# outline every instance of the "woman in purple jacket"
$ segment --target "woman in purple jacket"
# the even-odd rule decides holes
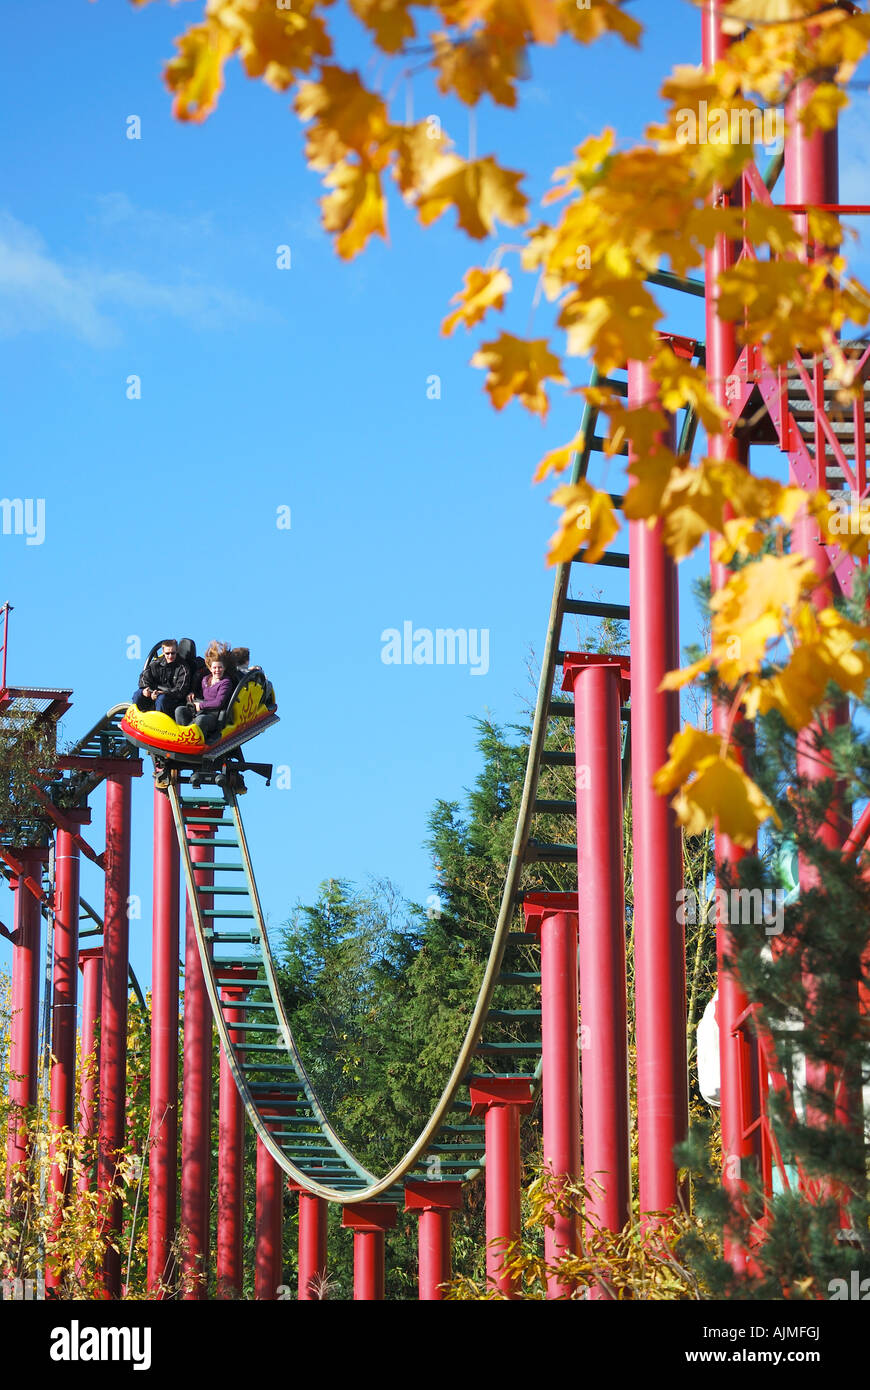
[[[194,721],[201,728],[206,739],[218,729],[220,711],[227,705],[232,693],[233,684],[224,661],[218,656],[208,662],[208,669],[201,678],[199,692],[194,691],[187,696],[187,704],[177,708],[175,714],[176,723],[185,725]]]

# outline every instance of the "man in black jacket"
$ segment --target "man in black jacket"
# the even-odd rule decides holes
[[[173,717],[176,706],[183,703],[191,687],[190,674],[187,665],[178,658],[177,642],[173,639],[167,639],[162,644],[162,652],[149,661],[140,676],[138,688],[132,697],[139,710],[156,709]]]

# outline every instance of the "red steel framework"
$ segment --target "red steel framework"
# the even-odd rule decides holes
[[[556,1207],[544,1244],[548,1263],[587,1245],[595,1230],[619,1231],[631,1214],[621,722],[630,693],[631,727],[639,1209],[648,1224],[676,1210],[682,1199],[674,1150],[688,1132],[685,947],[680,919],[681,842],[674,812],[651,785],[680,723],[678,695],[661,691],[662,677],[679,664],[677,578],[658,525],[629,525],[631,657],[562,653],[563,685],[574,700],[578,893],[526,893],[525,929],[540,940],[543,1154],[554,1187],[582,1181],[588,1191],[582,1225]],[[97,768],[106,785],[106,850],[96,855],[79,833],[91,812],[62,812],[38,793],[56,835],[54,896],[43,881],[49,851],[44,846],[0,847],[14,897],[12,1003],[7,1196],[29,1161],[24,1115],[37,1101],[41,912],[54,913],[50,1098],[50,1126],[98,1139],[96,1173],[82,1172],[80,1192],[97,1182],[106,1239],[103,1279],[106,1297],[122,1296],[117,1155],[125,1141],[131,810],[131,779],[142,772],[138,760],[58,758],[61,769]],[[212,1082],[212,1017],[190,905],[186,913],[181,1174],[178,1183],[179,853],[170,801],[155,788],[147,1288],[154,1294],[170,1284],[180,1217],[185,1298],[208,1297]],[[753,394],[766,406],[766,426],[787,456],[795,484],[825,488],[833,466],[855,498],[867,495],[864,396],[852,406],[854,459],[828,416],[823,363],[797,355],[788,368],[770,369],[756,344],[739,348],[736,326],[718,317],[714,286],[719,273],[755,253],[747,243],[719,238],[706,255],[706,362],[712,393],[736,426]],[[771,1036],[727,964],[733,943],[725,915],[717,924],[723,1185],[738,1203],[753,1165],[770,1191],[774,1166],[790,1182],[766,1108],[771,1091],[792,1097]],[[520,1120],[535,1102],[529,1075],[469,1076],[471,1118],[485,1121],[487,1278],[508,1299],[518,1293],[504,1253],[520,1235]],[[282,1291],[284,1191],[298,1194],[298,1299],[306,1302],[328,1296],[327,1203],[291,1181],[257,1138],[255,1298],[276,1300]],[[243,1289],[244,1106],[222,1051],[219,1083],[216,1271],[218,1296],[238,1297]],[[418,1217],[419,1299],[439,1302],[451,1275],[451,1218],[462,1207],[463,1183],[434,1177],[404,1182],[405,1211]],[[797,121],[784,146],[785,203],[813,256],[806,227],[809,206],[841,214],[869,209],[838,204],[837,132],[805,134]],[[354,1300],[384,1298],[385,1234],[398,1220],[394,1201],[343,1204],[342,1224],[354,1237]],[[796,522],[794,545],[818,571],[817,606],[848,587],[855,563],[824,545],[814,520]],[[105,871],[104,941],[100,947],[78,950],[79,871],[82,852]],[[211,908],[214,801],[188,826],[195,883]],[[848,857],[862,852],[870,830],[870,807],[851,831],[836,801],[822,839]],[[53,718],[67,709],[69,692],[31,691],[6,685],[9,604],[4,604],[0,710],[18,698],[39,697]],[[737,207],[773,200],[753,165],[734,187],[715,190],[716,202]],[[840,1122],[854,1125],[860,1101],[844,1077],[824,1068],[807,1079],[837,1096]],[[707,0],[702,20],[703,60],[709,67],[726,52],[719,4]],[[750,438],[736,429],[708,441],[711,456],[750,466]],[[628,362],[628,407],[656,402],[656,387],[646,362]],[[799,742],[798,773],[812,779],[834,779],[832,763],[818,755],[812,729]],[[223,984],[232,1042],[245,1038],[244,968],[238,986]],[[737,875],[744,852],[718,832],[715,847],[717,882]],[[53,1150],[48,1197],[59,1218],[70,1193],[70,1175]],[[75,1106],[76,966],[83,971],[79,1114]],[[811,439],[795,420],[790,391],[799,381],[812,412]],[[726,1230],[725,1249],[736,1273],[751,1269],[752,1252]],[[277,1096],[259,1107],[270,1129],[288,1119],[288,1103]],[[548,1281],[549,1298],[571,1297],[569,1284],[554,1274]],[[711,561],[713,591],[727,583],[728,569]],[[812,91],[805,82],[792,94],[790,118]],[[669,334],[675,353],[690,358],[696,345]],[[48,1249],[46,1281],[50,1290],[62,1281]],[[808,890],[816,881],[808,864],[800,862],[800,886]],[[675,424],[668,420],[660,442],[675,450]],[[727,711],[714,708],[713,729],[724,731]],[[858,377],[866,375],[870,346],[855,364]]]

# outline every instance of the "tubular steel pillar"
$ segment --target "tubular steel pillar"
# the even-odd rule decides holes
[[[543,1155],[545,1167],[557,1184],[563,1178],[578,1184],[581,1172],[578,1010],[578,919],[576,894],[527,893],[524,898],[526,931],[538,935],[541,947],[542,1070],[543,1082]],[[554,1265],[564,1254],[577,1254],[578,1220],[576,1210],[567,1216],[554,1209],[554,1226],[545,1230],[545,1258],[548,1265]],[[560,1298],[570,1287],[552,1274],[548,1279],[548,1298]]]
[[[50,1098],[51,1127],[54,1133],[60,1130],[72,1131],[74,1124],[79,896],[80,859],[78,846],[68,830],[58,829],[56,837],[55,861],[56,871],[54,924],[54,952]],[[56,1211],[55,1225],[59,1224],[63,1205],[69,1193],[72,1175],[70,1152],[58,1155],[55,1149],[50,1178],[50,1199]],[[56,1288],[61,1281],[61,1271],[49,1260],[46,1266],[45,1280],[47,1288]],[[66,821],[82,825],[90,820],[90,811],[66,811]]]
[[[41,921],[39,900],[25,884],[26,878],[39,884],[48,851],[41,847],[25,847],[14,851],[21,870],[20,876],[13,873],[10,883],[14,897],[13,920],[12,1009],[9,1058],[9,1112],[7,1154],[7,1200],[11,1197],[14,1176],[25,1174],[29,1147],[24,1113],[36,1105],[38,1080],[38,1006],[39,1002]]]
[[[575,703],[576,792],[578,851],[579,959],[582,1058],[584,1180],[590,1195],[585,1211],[597,1227],[618,1231],[629,1221],[631,1203],[623,832],[621,709],[629,696],[629,659],[591,654],[569,654],[563,664],[564,688],[573,691]]]
[[[81,1041],[81,1070],[78,1133],[81,1139],[91,1140],[96,1133],[98,1104],[98,1082],[100,1062],[98,1028],[103,976],[103,946],[79,950],[78,961],[83,974]],[[80,1192],[86,1192],[91,1188],[92,1174],[83,1166],[78,1186]]]
[[[104,1290],[108,1298],[121,1298],[121,1255],[114,1247],[121,1235],[122,1199],[116,1190],[118,1154],[125,1144],[129,933],[128,903],[130,887],[131,767],[109,773],[106,779],[106,817],[105,894],[99,1102],[99,1133],[97,1179],[103,1209],[102,1230],[106,1243],[103,1265]]]
[[[178,1108],[179,934],[179,852],[171,804],[166,793],[154,789],[154,846],[150,1108],[149,1186],[147,1288],[153,1294],[172,1281],[171,1252],[176,1227]]]
[[[727,915],[721,912],[717,893],[717,974],[720,1051],[720,1115],[723,1187],[737,1206],[746,1190],[743,1167],[757,1159],[760,1149],[758,1140],[747,1134],[744,1119],[746,1060],[751,1061],[756,1072],[759,1064],[757,1045],[753,1045],[754,1057],[749,1058],[738,1020],[745,1017],[749,999],[725,964],[734,950]],[[709,387],[719,407],[729,409],[728,385],[737,364],[739,352],[735,324],[718,317],[716,278],[736,262],[736,246],[721,235],[705,255],[706,301],[706,362]],[[721,6],[709,0],[703,16],[703,62],[708,68],[724,55],[730,41],[721,28]],[[717,888],[728,878],[736,879],[737,868],[746,851],[717,829],[715,833],[715,857]],[[710,436],[709,451],[711,458],[746,462],[746,450],[729,430],[727,434]],[[747,1253],[725,1229],[725,1253],[736,1273],[746,1270]],[[714,593],[727,582],[729,570],[711,558],[711,585]],[[716,190],[713,197],[724,205],[740,205],[740,187]],[[713,731],[724,734],[728,712],[718,700],[713,703]]]
[[[223,1047],[220,1049],[217,1223],[217,1243],[216,1258],[218,1297],[235,1300],[241,1297],[243,1281],[242,1246],[243,1224],[244,1146],[245,1109],[231,1072]],[[245,1019],[244,1001],[248,990],[242,986],[221,986],[222,999],[233,1006],[223,1008],[227,1023],[242,1023]],[[244,1033],[230,1028],[230,1039],[235,1044],[243,1043]],[[222,967],[231,973],[233,968]]]
[[[383,1301],[385,1289],[385,1231],[395,1227],[397,1214],[395,1205],[388,1203],[369,1202],[344,1206],[342,1210],[342,1227],[354,1230],[354,1301]]]
[[[257,1145],[256,1179],[255,1300],[276,1300],[282,1282],[283,1264],[283,1171],[258,1136]],[[266,1114],[265,1108],[261,1106],[261,1114]]]
[[[450,1280],[452,1271],[451,1230],[451,1212],[462,1208],[462,1183],[458,1181],[439,1181],[415,1180],[405,1182],[405,1210],[418,1212],[418,1272],[420,1301],[443,1301],[442,1286]]]
[[[675,565],[662,542],[660,521],[653,530],[643,521],[629,523],[632,678],[632,747],[635,991],[639,1158],[639,1193],[641,1214],[675,1208],[679,1197],[674,1147],[686,1138],[688,1122],[688,1090],[686,1040],[685,946],[683,929],[676,917],[682,880],[681,833],[667,799],[653,792],[652,775],[667,761],[669,743],[679,730],[679,695],[658,689],[666,672],[679,666],[677,581]],[[656,401],[656,386],[645,363],[628,363],[628,409]],[[662,434],[663,444],[675,448],[673,420]]]
[[[786,116],[791,129],[785,143],[785,194],[787,204],[835,204],[839,203],[838,129],[806,135],[797,117],[817,85],[810,80],[798,84],[788,102]],[[798,735],[796,771],[801,778],[815,783],[834,780],[831,753],[818,748],[817,740],[826,729],[829,733],[837,723],[848,721],[848,704],[842,703],[826,717],[824,727],[818,722]],[[831,578],[830,563],[815,519],[803,513],[794,521],[792,550],[811,559],[821,580],[811,597],[816,610],[832,605],[837,587]],[[851,1096],[846,1081],[827,1065],[807,1061],[807,1088],[827,1093],[832,1103],[836,1089],[840,1118],[848,1123],[849,1112],[860,1114],[860,1088]],[[842,797],[834,795],[824,823],[818,830],[818,840],[830,849],[841,849],[851,827],[843,814]],[[802,891],[820,887],[818,870],[803,857],[799,857],[799,878]],[[827,488],[824,438],[817,428],[816,435],[818,487]],[[807,1121],[820,1127],[828,1122],[817,1106],[807,1105]],[[816,982],[809,976],[804,979],[808,997],[812,1002]],[[812,1184],[814,1194],[831,1193],[829,1183]],[[796,222],[808,240],[806,215],[797,215]],[[822,391],[816,409],[825,409]]]
[[[185,1288],[182,1296],[187,1300],[206,1299],[208,1284],[212,1078],[212,1020],[190,904],[186,902],[183,1070],[181,1217],[186,1236],[182,1262]],[[197,843],[204,838],[213,838],[213,828],[207,825],[188,825],[191,859],[196,865],[210,866],[214,859],[212,846]],[[204,887],[213,886],[214,873],[209,866],[194,869],[195,884]],[[204,894],[200,898],[201,906],[211,908],[213,895]],[[207,816],[209,807],[199,813]]]
[[[288,1189],[298,1192],[298,1273],[297,1288],[299,1301],[314,1301],[320,1299],[327,1274],[327,1204],[325,1200],[307,1191],[297,1184],[289,1181]]]
[[[519,1113],[532,1105],[530,1081],[527,1077],[493,1077],[477,1076],[470,1081],[471,1117],[485,1114],[487,1279],[508,1296],[513,1296],[513,1282],[503,1271],[506,1245],[519,1240],[521,1232],[521,1169],[519,1127]]]

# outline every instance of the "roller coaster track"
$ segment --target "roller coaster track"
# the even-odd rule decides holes
[[[185,791],[184,779],[168,788],[208,997],[224,1053],[256,1134],[277,1163],[300,1187],[330,1201],[343,1203],[397,1197],[403,1179],[451,1178],[469,1180],[484,1164],[484,1125],[467,1121],[471,1102],[460,1093],[481,1076],[526,1076],[531,1088],[539,1085],[541,1038],[485,1040],[493,1028],[540,1029],[540,1008],[493,1007],[497,991],[527,989],[534,999],[541,972],[505,968],[505,956],[513,948],[534,949],[533,938],[511,928],[525,892],[553,888],[553,865],[576,865],[577,845],[533,838],[535,817],[575,820],[573,749],[547,746],[561,741],[555,731],[573,718],[573,701],[553,698],[554,679],[564,659],[562,637],[565,620],[581,617],[628,621],[629,607],[569,597],[573,565],[584,560],[582,553],[557,567],[517,823],[497,921],[487,964],[460,1053],[427,1124],[401,1159],[383,1177],[372,1174],[348,1150],[330,1124],[308,1076],[281,999],[250,854],[236,796],[227,788],[220,797]],[[571,481],[586,477],[592,456],[603,451],[598,408],[587,404],[582,422],[583,449],[574,456]],[[544,768],[566,769],[572,796],[538,797],[541,774]],[[590,385],[605,386],[625,398],[628,385],[624,373],[606,378],[593,373]],[[688,413],[682,421],[679,450],[690,454],[696,429],[695,416]],[[600,563],[627,570],[628,555],[607,553]],[[484,1070],[504,1058],[523,1069],[509,1073]],[[537,865],[549,882],[530,885],[527,874]],[[626,769],[630,753],[627,708],[623,758]],[[208,854],[208,863],[193,856],[197,842]],[[695,360],[703,360],[703,349],[696,345]],[[231,858],[220,860],[215,852],[226,850]],[[689,288],[673,276],[673,288]]]

